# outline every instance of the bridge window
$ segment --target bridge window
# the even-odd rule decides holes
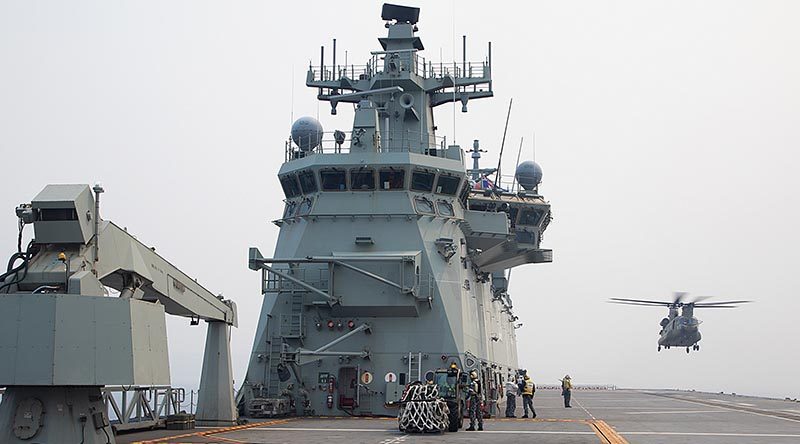
[[[435,189],[437,193],[441,194],[450,195],[455,195],[458,190],[459,185],[461,181],[460,177],[448,175],[440,174],[437,181]]]
[[[301,194],[299,185],[297,180],[297,176],[293,174],[289,174],[280,178],[280,182],[286,197],[291,198],[295,197]]]
[[[351,189],[354,191],[370,191],[375,189],[375,173],[374,169],[362,168],[351,170],[350,174],[351,178]]]
[[[452,204],[443,200],[439,200],[436,202],[438,211],[441,216],[449,217],[454,216],[454,209]]]
[[[537,226],[541,220],[544,214],[544,210],[534,209],[526,209],[522,211],[519,222],[519,225]]]
[[[311,211],[313,204],[314,201],[312,197],[307,197],[303,199],[303,201],[299,204],[299,208],[297,212],[298,215],[308,215]]]
[[[290,218],[294,216],[297,206],[296,202],[292,201],[290,201],[286,203],[286,205],[285,210],[283,216],[284,219]]]
[[[316,192],[318,190],[316,178],[313,171],[304,171],[300,173],[299,172],[298,177],[303,194],[308,194]]]
[[[323,191],[344,191],[347,189],[346,182],[346,172],[343,170],[338,170],[330,169],[320,171],[321,182]]]
[[[423,197],[416,197],[415,200],[415,208],[418,213],[429,214],[435,214],[434,206],[433,202]]]
[[[430,192],[433,190],[434,177],[434,173],[420,170],[412,172],[411,190],[415,191]]]
[[[399,190],[404,189],[405,170],[403,169],[387,168],[389,169],[381,169],[379,173],[379,179],[380,189],[385,190]]]

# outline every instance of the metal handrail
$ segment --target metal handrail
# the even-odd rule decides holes
[[[487,62],[483,61],[455,62],[456,61],[434,63],[415,53],[412,57],[412,62],[409,68],[414,73],[425,79],[450,77],[478,79],[488,77],[489,73],[489,66]],[[344,78],[355,80],[360,79],[362,75],[369,78],[384,71],[382,57],[375,55],[365,64],[358,65],[354,64],[330,66],[310,65],[308,70],[311,74],[310,81],[339,81]]]
[[[420,152],[438,157],[446,157],[444,152],[447,147],[447,136],[437,136],[416,131],[404,130],[400,131],[392,130],[385,130],[380,132],[382,134],[379,152],[385,153],[392,152]],[[301,151],[293,142],[290,137],[285,140],[285,162],[298,159],[313,154],[330,154],[349,153],[352,139],[352,131],[346,131],[343,143],[338,144],[334,137],[334,132],[324,132],[319,145],[308,152]]]

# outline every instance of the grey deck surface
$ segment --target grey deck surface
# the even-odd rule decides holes
[[[289,443],[294,444],[331,442],[388,444],[461,442],[466,443],[596,443],[600,442],[672,444],[683,443],[777,443],[800,443],[800,403],[766,399],[690,392],[617,390],[613,391],[574,392],[572,409],[565,409],[557,391],[541,391],[536,393],[535,402],[538,420],[508,419],[486,419],[485,432],[460,432],[440,435],[415,435],[398,432],[396,419],[387,418],[294,418],[287,420],[258,420],[267,424],[201,436],[215,429],[201,428],[188,431],[157,431],[119,435],[116,442],[124,444],[150,440],[177,443]],[[597,432],[606,424],[613,429],[606,440]],[[518,406],[517,415],[523,414]]]

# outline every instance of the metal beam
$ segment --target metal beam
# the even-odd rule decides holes
[[[392,93],[400,93],[405,92],[403,88],[399,86],[391,86],[393,87],[380,88],[371,90],[359,91],[351,93],[335,95],[328,96],[328,101],[334,102],[343,101],[349,99],[365,99],[372,95]]]
[[[370,329],[370,325],[365,323],[355,328],[349,332],[318,348],[310,353],[300,353],[303,354],[317,354],[321,353],[337,344],[358,333],[358,332],[365,331]]]
[[[251,247],[249,260],[251,269],[265,268],[278,275],[298,284],[311,291],[318,292],[328,298],[333,300],[338,303],[338,299],[319,290],[295,278],[276,271],[265,264],[272,263],[322,263],[335,264],[341,266],[400,290],[404,294],[414,293],[414,289],[405,287],[402,285],[371,272],[343,261],[348,259],[353,260],[382,261],[396,261],[403,262],[409,260],[406,256],[377,256],[373,257],[369,256],[348,258],[342,257],[314,257],[310,256],[303,258],[264,258],[257,249]]]

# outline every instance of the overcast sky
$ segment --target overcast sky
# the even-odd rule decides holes
[[[477,138],[487,150],[484,167],[496,164],[508,100],[514,98],[504,166],[510,172],[521,137],[525,138],[524,160],[532,157],[536,133],[536,160],[545,170],[541,191],[552,203],[555,218],[545,236],[545,247],[554,249],[554,263],[515,268],[510,291],[524,327],[518,330],[521,363],[539,383],[554,383],[567,372],[579,383],[605,383],[644,388],[676,387],[777,396],[800,397],[800,347],[796,344],[800,289],[799,176],[800,114],[800,3],[791,1],[533,2],[408,2],[422,7],[419,28],[430,61],[461,59],[461,35],[468,34],[468,60],[483,60],[488,40],[493,42],[495,98],[469,102],[470,113],[457,113],[454,131],[452,107],[442,106],[435,111],[440,133],[467,147]],[[248,246],[270,255],[279,229],[269,222],[281,216],[281,195],[276,176],[292,116],[319,115],[326,129],[350,130],[352,114],[345,107],[334,117],[304,84],[309,59],[318,64],[319,46],[338,38],[338,60],[363,64],[386,31],[380,18],[380,2],[20,1],[0,1],[0,250],[10,255],[16,248],[16,204],[27,202],[47,183],[104,183],[102,215],[124,227],[210,289],[237,301],[241,326],[233,332],[234,368],[238,387],[245,372],[261,302],[259,274],[246,268]],[[656,351],[658,323],[667,310],[607,304],[608,297],[668,299],[674,290],[757,302],[734,310],[698,310],[703,336],[701,352]],[[180,318],[168,319],[173,385],[197,387],[206,330]]]

